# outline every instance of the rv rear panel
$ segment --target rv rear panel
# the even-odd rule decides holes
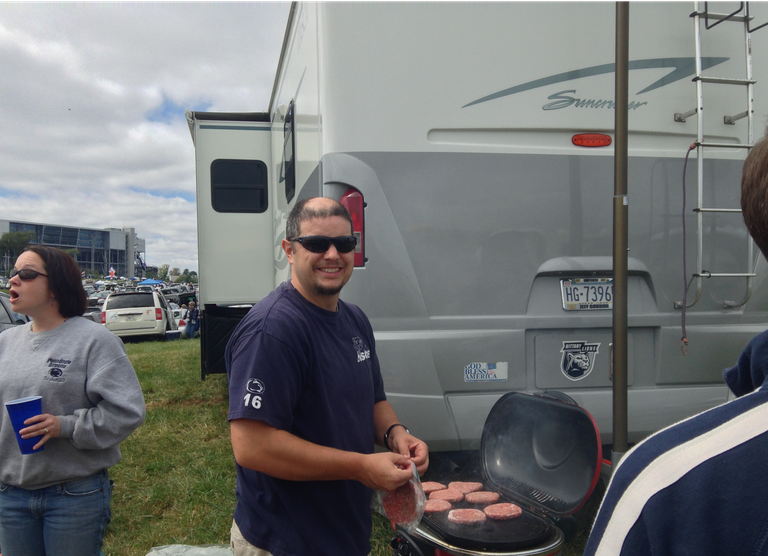
[[[229,241],[247,270],[226,284],[209,282],[217,305],[254,303],[290,274],[281,248],[286,215],[297,199],[318,195],[340,199],[351,190],[363,199],[365,251],[341,297],[360,306],[372,320],[388,397],[403,422],[435,450],[478,449],[484,421],[496,400],[508,391],[562,390],[595,416],[605,443],[612,439],[611,407],[613,146],[577,147],[576,134],[595,133],[612,138],[614,122],[614,5],[609,3],[513,3],[297,3],[292,9],[269,112],[270,142],[257,153],[228,154],[229,146],[215,156],[264,160],[269,172],[269,209],[258,215],[220,213],[208,224],[209,203],[201,191],[211,156],[197,158],[200,228],[201,293],[209,260],[221,265],[228,256],[214,251]],[[740,213],[707,214],[700,235],[696,224],[697,170],[702,167],[707,205],[739,209],[741,168],[747,149],[707,148],[705,159],[688,152],[698,133],[698,118],[674,119],[697,105],[693,3],[633,3],[630,18],[630,67],[628,192],[629,224],[629,430],[632,443],[675,421],[726,401],[722,370],[733,365],[749,339],[767,327],[766,260],[751,251]],[[724,116],[740,113],[747,104],[743,86],[706,86],[702,125],[708,141],[736,145],[751,141],[747,118],[726,125]],[[714,75],[736,79],[747,71],[744,25],[730,21],[703,33],[700,63]],[[674,306],[683,296],[683,250],[687,251],[687,280],[695,270],[698,239],[704,243],[703,268],[720,273],[756,273],[748,303],[734,308],[748,293],[745,277],[704,280],[700,300],[687,311],[688,355],[681,354],[681,311]],[[768,32],[749,36],[754,57],[754,140],[762,137],[768,117],[768,65],[760,53],[768,51]],[[753,4],[753,16],[768,20],[768,10]],[[239,241],[246,236],[255,244],[243,250]],[[211,135],[214,143],[234,140]]]

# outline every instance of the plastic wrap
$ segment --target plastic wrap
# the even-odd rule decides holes
[[[423,515],[426,503],[426,496],[422,488],[415,464],[411,462],[413,477],[402,486],[392,491],[384,492],[381,497],[381,502],[384,514],[392,521],[409,532],[413,532],[420,522]]]
[[[210,545],[198,546],[176,545],[166,545],[168,546],[153,547],[146,556],[232,556],[233,552],[228,545]]]

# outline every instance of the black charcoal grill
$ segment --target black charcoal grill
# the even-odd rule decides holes
[[[516,519],[497,521],[489,519],[481,526],[456,525],[447,520],[447,513],[425,514],[416,530],[409,534],[399,529],[392,544],[395,555],[426,556],[550,556],[560,553],[564,540],[564,533],[557,524],[578,510],[588,499],[600,477],[602,454],[599,432],[591,415],[563,393],[552,392],[542,395],[510,393],[499,399],[490,412],[484,427],[480,453],[475,455],[475,464],[469,463],[471,456],[465,456],[461,464],[431,464],[425,479],[447,484],[453,481],[480,481],[487,490],[501,493],[501,502],[512,502],[523,508],[523,515]],[[479,508],[475,505],[459,503],[454,508]]]

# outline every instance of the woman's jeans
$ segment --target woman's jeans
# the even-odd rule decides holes
[[[29,490],[0,483],[0,544],[3,556],[99,556],[107,526],[111,519],[110,502],[112,487],[107,470],[89,477],[36,490]]]

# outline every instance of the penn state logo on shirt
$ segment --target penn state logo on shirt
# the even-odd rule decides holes
[[[72,361],[67,359],[48,358],[47,363],[48,370],[43,378],[44,381],[62,383],[66,381],[65,371]]]
[[[250,379],[246,385],[246,389],[250,392],[254,394],[260,394],[264,393],[265,389],[265,385],[261,380],[257,379]]]
[[[358,337],[353,337],[352,342],[357,354],[357,362],[362,362],[370,358],[370,351],[362,340]]]
[[[247,408],[260,409],[262,405],[262,395],[265,390],[265,385],[261,380],[253,378],[249,380],[246,385],[247,392],[243,398],[244,406]]]
[[[583,341],[564,341],[562,351],[561,370],[566,377],[573,381],[578,381],[584,379],[592,372],[596,357],[599,352],[600,343],[590,343]]]

